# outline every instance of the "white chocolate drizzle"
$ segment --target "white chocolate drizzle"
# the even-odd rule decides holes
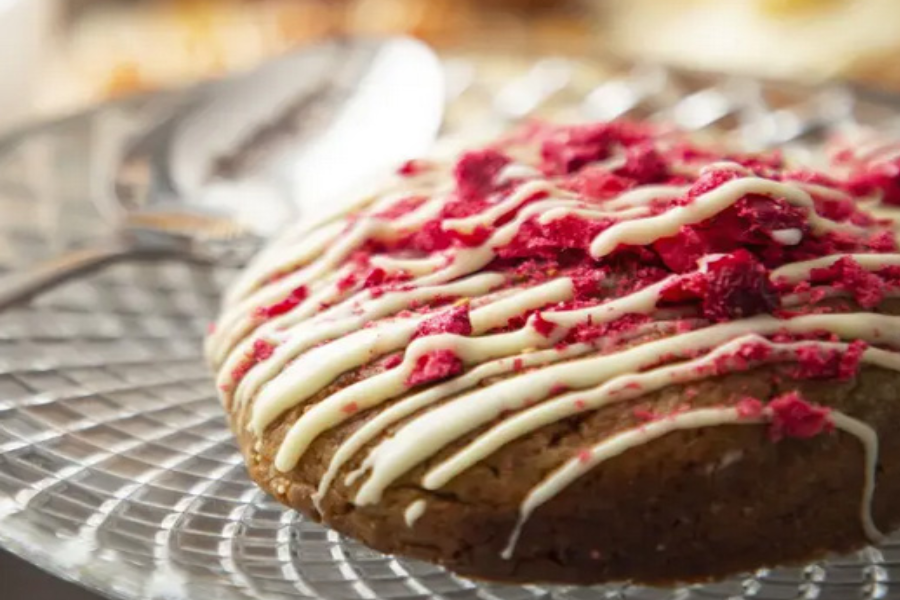
[[[420,499],[411,503],[404,511],[404,520],[408,528],[412,528],[424,513],[427,507],[427,504],[425,500]]]
[[[418,485],[436,491],[515,440],[560,420],[597,411],[665,388],[717,376],[728,358],[748,343],[768,348],[766,360],[730,367],[729,372],[798,360],[798,351],[811,345],[826,351],[846,352],[852,340],[869,342],[860,362],[900,372],[900,354],[873,346],[900,346],[900,318],[875,312],[812,314],[786,319],[765,314],[716,324],[693,321],[687,331],[678,329],[679,311],[657,307],[666,289],[685,275],[671,275],[626,295],[584,307],[562,309],[555,307],[575,297],[575,281],[552,273],[543,283],[521,288],[509,274],[484,270],[532,219],[544,225],[568,217],[610,224],[589,243],[590,256],[599,261],[623,246],[646,246],[719,214],[750,194],[776,198],[804,211],[812,236],[833,232],[861,236],[872,229],[827,219],[816,212],[816,198],[844,199],[848,194],[822,185],[765,179],[732,162],[710,165],[701,170],[729,169],[740,176],[660,214],[653,202],[682,198],[690,185],[645,185],[600,202],[589,202],[525,164],[510,163],[495,178],[510,189],[474,215],[442,221],[442,229],[468,235],[487,227],[488,238],[479,245],[417,255],[373,254],[371,264],[391,274],[404,273],[410,280],[402,287],[381,293],[341,285],[351,255],[370,241],[395,242],[437,218],[451,193],[433,169],[363,206],[351,217],[293,234],[261,254],[230,290],[222,317],[207,343],[207,354],[220,371],[217,382],[258,441],[288,411],[300,409],[278,446],[273,467],[282,472],[292,471],[318,437],[364,412],[368,417],[337,445],[312,497],[317,509],[334,484],[358,485],[351,499],[358,506],[375,504],[403,476],[467,436],[473,436],[453,453],[430,465]],[[526,495],[503,555],[510,559],[529,516],[602,462],[675,431],[736,424],[764,426],[770,414],[748,419],[733,406],[690,410],[611,434],[560,465]],[[873,541],[881,537],[871,515],[879,441],[872,427],[844,413],[830,412],[835,428],[858,439],[865,451],[865,482],[860,505],[861,526]],[[846,256],[868,271],[900,265],[900,254],[849,253],[782,265],[769,273],[775,284],[797,284]],[[445,298],[459,298],[470,304],[471,335],[444,333],[415,337],[422,322],[445,309],[417,310]],[[461,374],[411,391],[408,381],[420,359],[443,349],[451,351],[464,365]],[[651,319],[620,337],[557,346],[575,327],[611,323],[630,314]],[[340,386],[332,386],[337,379],[400,351],[399,364]],[[399,200],[418,194],[427,199],[409,212],[389,221],[376,215]],[[255,311],[282,301],[300,287],[307,293],[283,313],[262,322]],[[800,335],[827,331],[840,341],[774,342],[768,338],[780,333]],[[233,376],[261,339],[272,347],[269,356],[249,366],[238,382]],[[774,243],[791,247],[803,242],[804,232],[796,228],[770,232]],[[426,500],[415,500],[404,511],[405,522],[411,529],[426,510]],[[783,307],[795,306],[808,298],[801,293],[782,297]],[[504,329],[512,320],[536,312],[520,328]],[[717,255],[700,259],[697,273],[704,273]],[[620,156],[610,158],[609,169],[624,164]],[[691,164],[673,170],[697,174]]]

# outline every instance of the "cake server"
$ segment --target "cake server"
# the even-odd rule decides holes
[[[5,309],[67,279],[118,260],[165,256],[204,261],[245,261],[262,241],[296,218],[338,208],[350,190],[392,166],[428,150],[441,126],[444,103],[443,74],[439,60],[427,46],[406,37],[381,40],[332,41],[293,53],[248,73],[181,91],[158,108],[151,124],[113,144],[105,173],[95,173],[100,189],[94,202],[113,226],[109,237],[18,272],[0,276],[0,309]]]

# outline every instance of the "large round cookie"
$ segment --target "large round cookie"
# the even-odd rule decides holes
[[[778,155],[740,155],[698,146],[675,132],[630,122],[571,126],[532,125],[450,164],[416,160],[403,166],[390,185],[337,220],[299,229],[265,251],[234,285],[206,348],[252,477],[279,500],[379,550],[432,560],[467,576],[508,581],[591,583],[623,579],[653,583],[704,580],[762,566],[806,560],[874,542],[900,522],[900,439],[890,434],[900,418],[900,303],[894,300],[900,281],[900,259],[892,229],[861,209],[879,190],[785,166]]]

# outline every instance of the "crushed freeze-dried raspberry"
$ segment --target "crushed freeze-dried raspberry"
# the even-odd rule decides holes
[[[375,213],[373,217],[386,220],[396,219],[412,212],[424,204],[428,199],[423,196],[410,196],[401,199],[395,202],[388,207],[379,212]]]
[[[779,304],[777,289],[770,280],[768,270],[751,254],[745,250],[740,249],[733,253],[721,256],[707,262],[705,271],[701,271],[680,277],[661,291],[660,300],[662,304],[683,302],[697,299],[701,300],[701,311],[706,318],[718,322],[744,318],[762,313],[771,313]]]
[[[865,342],[857,340],[850,344],[846,351],[828,348],[815,344],[800,347],[796,350],[797,358],[797,365],[790,371],[794,377],[800,379],[829,379],[846,380],[855,377],[858,372],[861,358],[867,347]]]
[[[586,252],[594,238],[613,223],[613,219],[599,220],[591,220],[572,215],[568,215],[543,224],[535,217],[526,220],[510,243],[497,249],[498,256],[502,258],[560,258],[560,254],[567,251],[575,251]]]
[[[771,312],[779,303],[777,292],[770,280],[768,270],[748,252],[741,250],[710,262],[707,266],[707,285],[702,304],[702,314],[713,321],[724,321],[749,317],[761,313]]]
[[[866,270],[850,257],[842,257],[830,266],[811,270],[810,279],[815,284],[828,284],[837,289],[849,292],[860,305],[865,308],[874,308],[884,299],[885,283],[877,274]]]
[[[272,342],[264,339],[258,339],[254,341],[252,352],[252,356],[257,362],[266,360],[272,356],[275,346]]]
[[[300,286],[296,288],[284,299],[271,305],[257,308],[255,313],[258,318],[269,319],[279,316],[291,311],[308,297],[308,290],[306,286]]]
[[[427,161],[419,159],[411,159],[401,164],[397,171],[398,174],[405,177],[411,177],[419,174],[431,168],[432,164]]]
[[[625,154],[626,164],[616,170],[615,174],[635,180],[638,184],[643,185],[658,183],[664,181],[668,175],[668,169],[667,164],[651,145],[636,145],[627,149]]]
[[[851,191],[860,196],[867,196],[873,193],[879,193],[882,203],[895,206],[900,204],[900,159],[890,161],[883,161],[856,171],[849,177],[848,186]]]
[[[766,408],[771,415],[771,423],[769,429],[769,435],[772,440],[777,441],[786,438],[808,439],[833,430],[834,426],[830,416],[830,408],[808,403],[799,392],[794,391],[782,395],[772,400]]]
[[[417,359],[413,370],[407,378],[406,385],[411,387],[441,380],[458,374],[463,371],[464,365],[460,357],[451,350],[437,350],[423,354]]]
[[[602,123],[558,128],[545,138],[541,146],[542,169],[549,175],[565,175],[576,171],[587,164],[607,158],[611,151],[614,137],[608,124]]]
[[[540,313],[536,313],[533,319],[533,327],[539,334],[545,337],[550,337],[556,328],[556,324],[543,318],[543,317]]]
[[[743,419],[756,419],[762,416],[764,409],[763,403],[758,399],[750,397],[744,397],[737,402],[735,406],[739,417]]]
[[[398,366],[402,363],[403,359],[403,354],[399,352],[391,355],[386,358],[382,363],[385,369],[388,370],[392,369]]]
[[[598,166],[587,166],[576,173],[562,180],[560,184],[562,188],[576,193],[588,200],[604,200],[612,198],[632,188],[635,184],[633,180],[610,173],[606,168]]]
[[[473,200],[481,200],[495,188],[497,175],[511,160],[508,156],[496,150],[488,149],[486,150],[467,152],[458,161],[454,170],[457,192],[462,200],[466,201]]]
[[[414,335],[415,338],[423,336],[447,333],[466,336],[472,334],[472,325],[470,319],[470,312],[468,302],[441,312],[421,322],[418,326]]]
[[[660,415],[645,407],[635,407],[632,412],[634,417],[639,420],[645,422],[651,422],[659,419]]]

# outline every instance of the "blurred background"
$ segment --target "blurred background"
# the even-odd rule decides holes
[[[465,0],[0,0],[0,130],[33,119],[66,113],[107,99],[179,85],[248,67],[297,46],[326,36],[355,34],[410,33],[444,49],[481,49],[550,54],[609,52],[696,67],[803,79],[846,78],[871,86],[900,89],[900,36],[896,35],[896,23],[900,22],[900,2],[894,0]]]

